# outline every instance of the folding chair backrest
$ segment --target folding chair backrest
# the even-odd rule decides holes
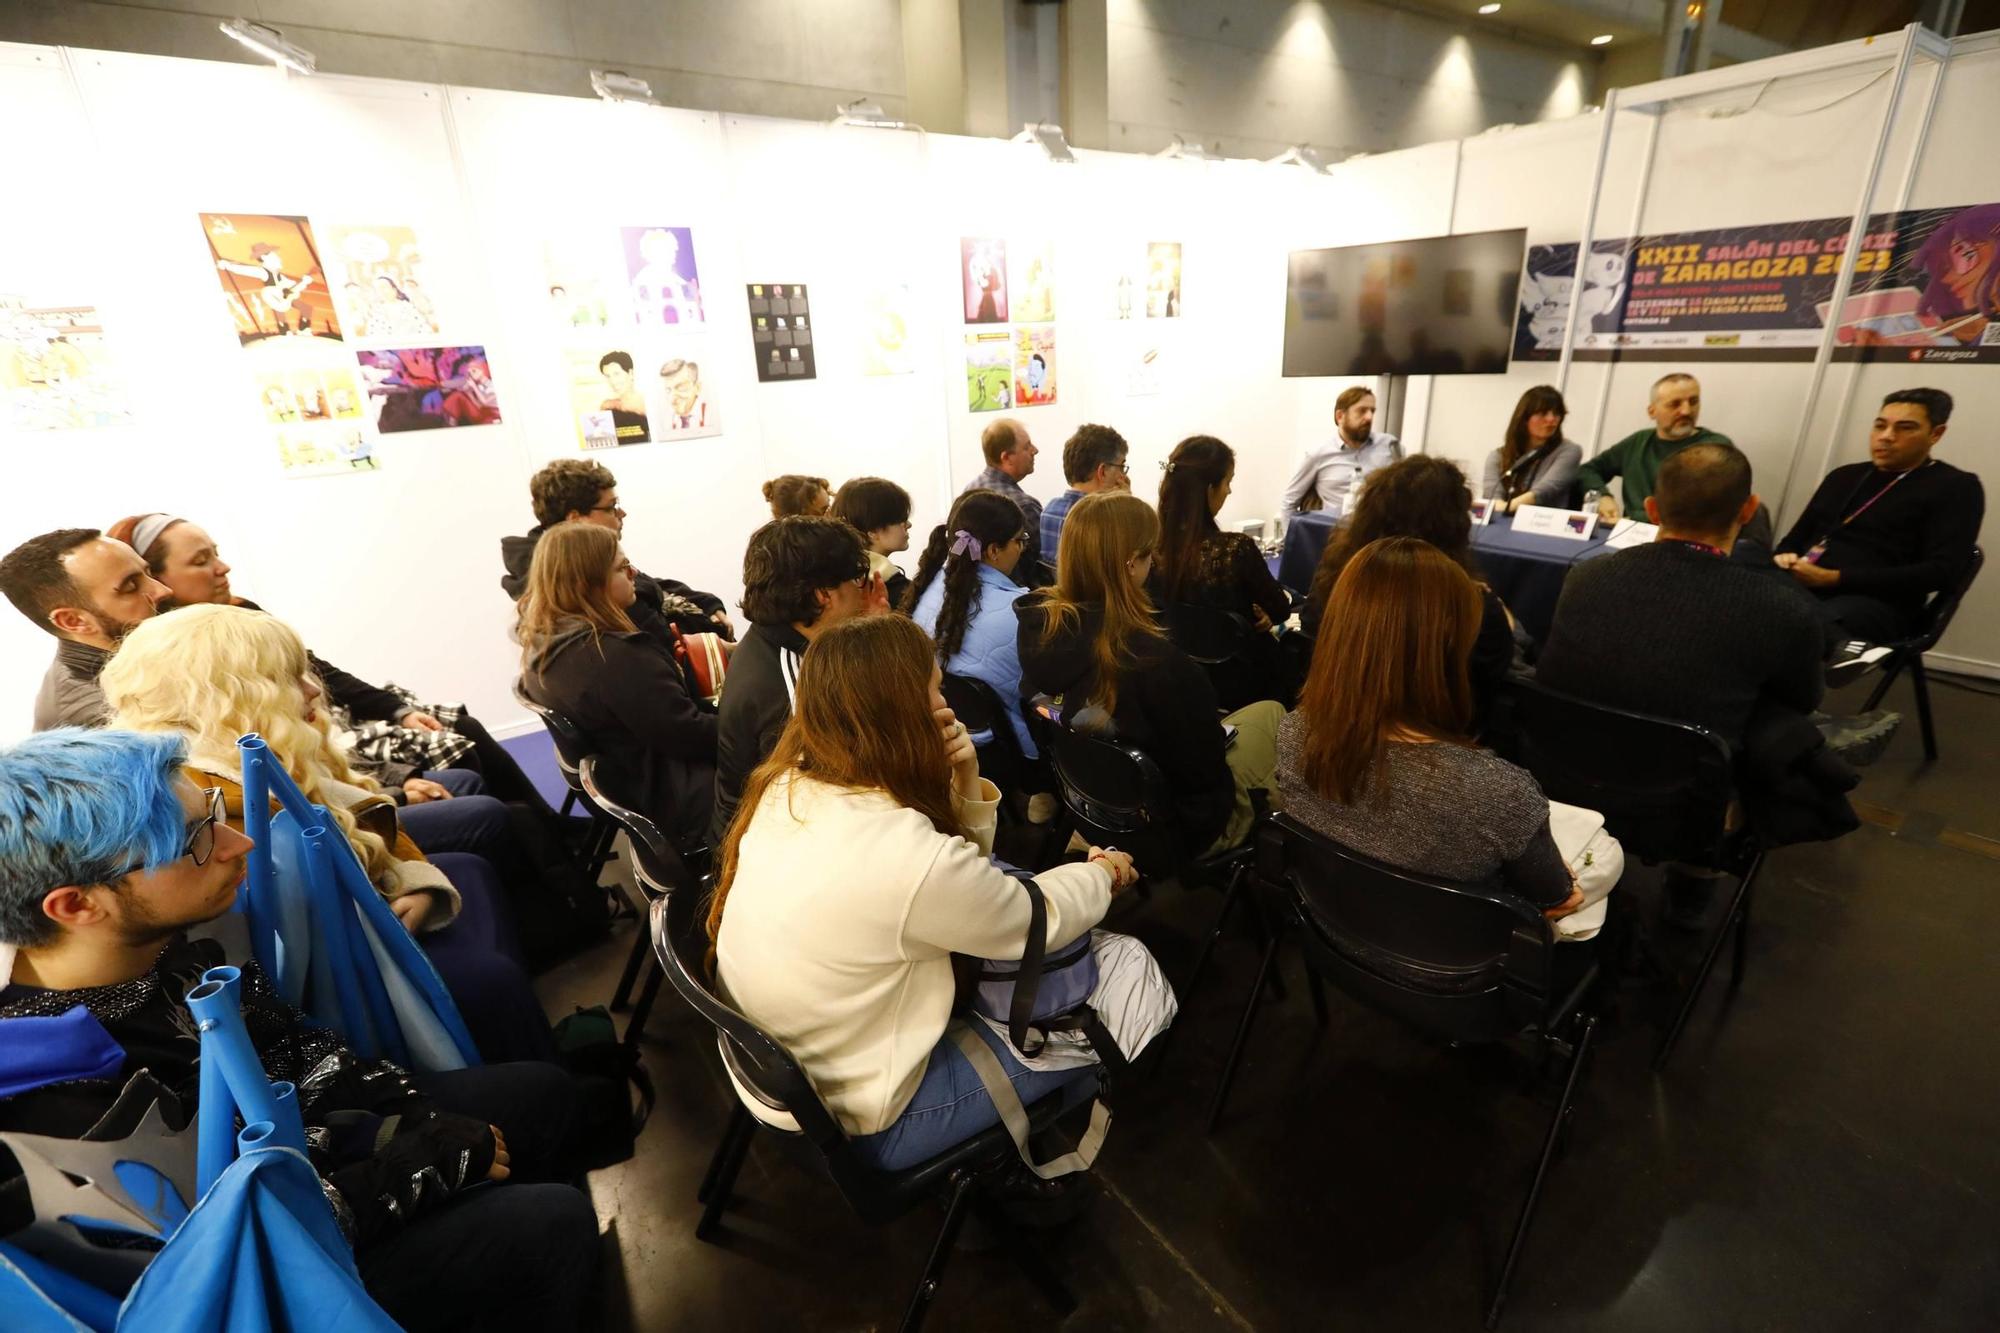
[[[972,677],[943,673],[940,690],[959,721],[974,733],[990,733],[991,739],[979,745],[981,771],[1004,792],[1018,791],[1027,777],[1029,766],[1005,703],[989,683]]]
[[[698,895],[699,879],[690,869],[679,852],[651,818],[618,802],[604,791],[599,757],[589,755],[580,764],[579,777],[583,790],[592,803],[626,831],[633,856],[633,869],[649,900],[686,889]]]
[[[581,791],[578,773],[583,758],[590,754],[593,748],[586,734],[563,713],[533,699],[527,692],[524,679],[517,679],[513,687],[514,699],[540,720],[552,739],[559,768],[571,790]]]
[[[1496,1041],[1514,1035],[1547,1012],[1553,933],[1540,911],[1492,883],[1465,884],[1414,874],[1362,856],[1281,813],[1259,835],[1256,876],[1321,972],[1370,1005],[1447,1041]]]
[[[1734,764],[1727,744],[1717,734],[1693,724],[1621,710],[1564,695],[1525,678],[1510,678],[1497,694],[1486,734],[1497,750],[1532,773],[1548,798],[1600,812],[1628,855],[1652,862],[1676,860],[1705,865],[1721,865],[1727,813],[1734,789]]]
[[[1058,723],[1051,738],[1050,751],[1068,810],[1076,821],[1080,832],[1093,842],[1112,843],[1128,852],[1149,875],[1167,875],[1186,859],[1176,837],[1170,789],[1157,763],[1140,749],[1107,737],[1092,735]]]
[[[1238,659],[1245,652],[1249,639],[1249,626],[1240,615],[1226,610],[1192,603],[1171,603],[1165,608],[1164,617],[1170,640],[1196,661],[1207,668]]]
[[[1956,614],[1964,596],[1983,568],[1983,550],[1975,545],[1969,560],[1957,579],[1932,597],[1924,610],[1922,627],[1909,643],[1910,650],[1921,652],[1930,650],[1940,641]]]

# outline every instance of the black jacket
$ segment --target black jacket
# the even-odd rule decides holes
[[[1129,644],[1130,662],[1119,674],[1112,724],[1114,736],[1143,750],[1160,766],[1170,789],[1177,816],[1175,833],[1190,856],[1205,852],[1223,832],[1234,802],[1235,782],[1224,758],[1225,740],[1213,685],[1200,665],[1165,638],[1145,634]],[[1103,623],[1101,608],[1087,607],[1080,621],[1045,642],[1047,596],[1035,592],[1013,603],[1019,622],[1018,643],[1025,692],[1062,696],[1062,720],[1070,723],[1099,693],[1094,643]]]
[[[568,620],[544,643],[537,645],[522,680],[530,699],[561,712],[587,735],[600,760],[608,795],[652,817],[668,837],[685,847],[705,840],[713,794],[718,732],[717,717],[699,710],[689,695],[677,664],[644,632],[595,634],[581,620]]]
[[[733,639],[733,628],[709,618],[717,611],[726,611],[725,603],[713,594],[697,591],[678,581],[656,579],[634,569],[637,599],[628,612],[637,627],[671,653],[674,645],[669,626],[679,627],[683,634],[714,632]],[[523,594],[534,551],[548,526],[539,524],[525,535],[502,537],[501,546],[505,572],[500,582],[505,592],[517,602]],[[694,605],[698,613],[668,605],[669,597]]]
[[[1969,562],[1983,519],[1983,488],[1978,476],[1937,460],[1904,476],[1900,483],[1868,461],[1836,468],[1825,479],[1774,553],[1802,554],[1822,540],[1828,542],[1820,566],[1841,571],[1841,581],[1829,594],[1866,596],[1882,601],[1913,620],[1927,596],[1954,581]],[[1842,522],[1865,503],[1868,508],[1850,523]]]
[[[391,691],[369,683],[333,665],[309,650],[308,655],[311,667],[325,689],[329,701],[342,709],[356,722],[394,722],[413,707]],[[235,598],[233,604],[244,609],[264,611],[260,605],[248,599]],[[407,776],[417,772],[413,768]]]
[[[752,625],[732,656],[719,707],[719,736],[711,829],[712,845],[718,848],[736,810],[745,783],[752,770],[768,756],[791,716],[799,668],[810,642],[791,626]]]

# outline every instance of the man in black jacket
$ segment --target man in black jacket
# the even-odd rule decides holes
[[[372,1295],[404,1327],[576,1327],[594,1280],[596,1220],[587,1198],[566,1183],[577,1121],[574,1087],[558,1067],[527,1062],[421,1075],[358,1056],[330,1029],[313,1025],[283,1000],[253,960],[227,959],[220,943],[188,934],[229,911],[251,843],[221,819],[216,793],[199,793],[184,774],[180,736],[57,729],[0,752],[0,947],[8,971],[0,977],[0,1044],[18,1057],[34,1046],[33,1076],[17,1060],[0,1108],[0,1129],[57,1138],[124,1137],[139,1120],[134,1110],[156,1102],[168,1127],[184,1126],[199,1110],[201,1044],[183,998],[205,969],[229,961],[241,964],[243,1024],[269,1078],[295,1084],[314,1168]]]
[[[1846,637],[1873,643],[1892,642],[1915,632],[1927,596],[1951,584],[1968,566],[1983,519],[1983,489],[1978,476],[1931,457],[1933,449],[1945,434],[1953,399],[1942,390],[1916,387],[1887,395],[1870,431],[1870,462],[1844,465],[1830,472],[1773,554],[1774,563],[1815,596],[1832,644]]]
[[[622,534],[625,513],[618,500],[614,474],[593,460],[559,459],[547,465],[531,479],[530,490],[537,526],[524,535],[504,537],[501,542],[505,573],[500,581],[504,591],[517,602],[523,594],[534,551],[548,528],[565,521],[583,521]],[[684,635],[711,631],[731,640],[735,634],[722,599],[671,579],[657,579],[634,570],[638,598],[628,612],[637,628],[655,639],[671,655],[675,646],[670,626],[679,628]]]
[[[744,784],[752,770],[768,756],[792,713],[798,673],[811,641],[822,630],[845,619],[888,610],[882,580],[872,575],[860,532],[840,519],[793,516],[770,521],[751,535],[744,561],[742,608],[751,625],[732,657],[719,711],[719,734],[712,836],[718,850],[731,822]]]

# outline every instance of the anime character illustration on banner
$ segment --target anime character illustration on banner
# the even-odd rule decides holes
[[[1012,317],[1016,322],[1043,323],[1055,320],[1054,295],[1054,264],[1052,243],[1042,243],[1012,246],[1009,257],[1012,268],[1010,275]]]
[[[624,227],[623,236],[630,294],[637,323],[643,327],[704,323],[700,282],[691,229],[684,227]]]
[[[502,415],[483,346],[413,348],[358,352],[356,357],[375,431],[382,434],[499,423]]]
[[[341,322],[327,284],[323,256],[308,219],[293,215],[204,214],[199,218],[229,312],[241,344],[247,346],[274,339],[313,337],[338,340],[343,337]]]
[[[327,226],[329,266],[335,301],[348,335],[353,338],[408,340],[436,334],[441,326],[423,271],[422,249],[412,227],[386,226]]]
[[[1898,347],[1947,349],[1943,354],[1916,354],[1909,359],[1993,359],[2000,356],[2000,203],[1961,208],[1916,210],[1896,215],[1897,244],[1886,282],[1901,281],[1916,285],[1887,286],[1850,297],[1843,307],[1839,342],[1864,349],[1856,359],[1883,359],[1895,353],[1874,349]]]
[[[689,355],[671,354],[658,365],[658,377],[663,400],[653,419],[655,439],[690,438],[721,434],[720,417],[705,387],[700,362]]]
[[[94,306],[32,304],[18,295],[0,294],[0,428],[25,431],[75,429],[125,424],[131,419],[121,386],[116,381],[105,344],[101,319]]]
[[[1013,406],[1013,341],[1006,330],[965,334],[965,359],[969,409],[974,412],[1003,411]]]
[[[961,280],[965,323],[1005,323],[1010,321],[1006,243],[1000,240],[961,238]]]
[[[1014,403],[1017,408],[1053,404],[1057,395],[1055,330],[1053,326],[1015,328],[1014,382]]]

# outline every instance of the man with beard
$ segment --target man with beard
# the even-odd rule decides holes
[[[149,574],[146,563],[128,544],[108,539],[94,528],[56,530],[27,540],[0,560],[0,590],[29,621],[58,638],[58,650],[35,701],[34,725],[37,732],[60,726],[102,726],[106,707],[96,679],[122,639],[136,624],[155,615],[170,589]]]
[[[1330,442],[1312,446],[1288,483],[1281,499],[1281,514],[1288,517],[1299,511],[1310,495],[1316,495],[1320,509],[1335,516],[1351,511],[1366,476],[1401,459],[1403,453],[1397,437],[1373,430],[1376,407],[1375,393],[1362,386],[1350,386],[1337,397],[1334,414],[1336,434]]]

